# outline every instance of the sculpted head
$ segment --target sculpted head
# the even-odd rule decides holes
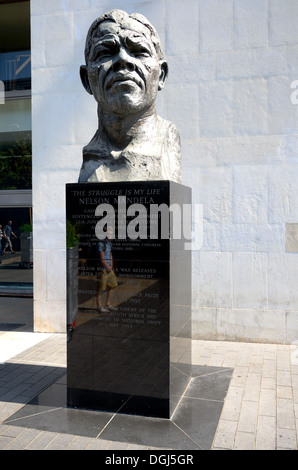
[[[120,10],[114,10],[96,19],[91,26],[86,39],[85,52],[86,65],[82,65],[80,69],[81,80],[88,93],[92,94],[97,102],[101,112],[122,115],[133,113],[145,113],[154,107],[157,94],[164,86],[168,72],[168,66],[161,49],[160,42],[157,32],[145,17],[135,13],[130,15]]]

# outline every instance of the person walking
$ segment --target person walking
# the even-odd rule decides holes
[[[9,221],[7,225],[5,226],[3,230],[3,234],[5,239],[5,243],[3,251],[5,253],[8,246],[10,247],[10,249],[11,253],[15,253],[15,251],[13,251],[13,248],[11,240],[11,236],[17,237],[13,231],[12,228],[12,221]]]
[[[1,257],[3,254],[2,243],[3,233],[2,226],[0,223],[0,257]],[[0,258],[0,265],[1,263],[2,265],[2,259]]]
[[[116,308],[111,306],[111,296],[112,290],[116,288],[118,284],[113,268],[112,244],[110,240],[113,234],[113,230],[109,227],[107,231],[107,235],[105,239],[98,242],[97,247],[100,263],[98,279],[97,292],[97,308],[99,313],[105,313],[105,312],[117,310]],[[107,291],[106,306],[107,307],[103,307],[101,299],[103,291]]]

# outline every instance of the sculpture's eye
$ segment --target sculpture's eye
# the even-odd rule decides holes
[[[117,54],[118,50],[116,46],[114,45],[110,47],[98,47],[95,53],[95,60],[99,60],[107,58],[110,58]]]
[[[145,48],[141,48],[141,49],[135,51],[134,54],[137,57],[142,57],[146,58],[151,56],[150,52]]]
[[[119,49],[119,45],[117,45],[116,41],[105,41],[96,45],[95,46],[92,55],[92,60],[94,61],[98,60],[112,57],[117,53]]]
[[[108,49],[101,49],[99,50],[98,50],[96,55],[96,59],[108,58],[112,56],[113,54],[112,50]]]
[[[149,45],[147,47],[147,44],[143,42],[143,43],[138,40],[134,38],[127,37],[125,41],[125,46],[129,51],[130,53],[136,57],[143,58],[151,57],[151,51]]]

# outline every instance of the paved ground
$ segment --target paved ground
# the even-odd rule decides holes
[[[66,335],[32,333],[32,299],[0,297],[0,450],[43,449],[87,450],[98,449],[114,450],[157,449],[182,449],[284,450],[297,450],[298,408],[298,346],[215,341],[193,341],[192,354],[195,377],[184,396],[184,406],[180,405],[171,421],[72,409],[65,407]]]
[[[206,364],[234,368],[233,375],[225,401],[212,448],[217,449],[252,450],[297,449],[298,407],[298,360],[297,347],[285,345],[195,341],[193,348],[193,362],[197,364]]]
[[[0,257],[0,261],[3,261],[0,265],[0,284],[9,282],[14,284],[19,283],[33,283],[33,272],[32,268],[28,267],[22,267],[22,256],[20,252],[12,253],[8,252]]]
[[[72,424],[84,421],[81,434],[75,432],[78,428],[64,429],[60,419],[59,426],[55,428],[55,413],[61,409],[58,402],[56,407],[42,408],[42,403],[34,402],[30,405],[25,405],[43,389],[64,375],[66,362],[66,339],[64,335],[43,335],[15,331],[17,332],[0,332],[0,351],[10,343],[14,343],[18,354],[5,360],[0,366],[0,450],[23,449],[63,449],[68,450],[81,449],[90,450],[94,449],[123,450],[172,448],[163,444],[164,427],[158,439],[159,445],[150,445],[150,435],[149,428],[157,424],[153,418],[142,421],[142,430],[137,430],[138,421],[131,417],[122,415],[116,429],[121,428],[122,432],[105,438],[101,430],[96,436],[91,429],[96,428],[101,413],[75,410],[76,416]],[[255,449],[297,449],[298,401],[298,354],[291,346],[264,344],[254,344],[205,341],[193,341],[193,363],[199,366],[206,366],[224,370],[233,369],[231,378],[211,448],[218,449],[250,450]],[[149,443],[136,443],[134,436],[141,433],[148,437]],[[110,415],[109,421],[113,420],[115,415]],[[132,438],[124,441],[124,435]],[[187,447],[198,448],[193,441],[193,446]],[[109,423],[101,424],[102,429]],[[166,429],[168,435],[173,431]],[[36,414],[41,419],[36,421]],[[180,427],[175,425],[175,432]],[[46,421],[51,416],[52,420]]]

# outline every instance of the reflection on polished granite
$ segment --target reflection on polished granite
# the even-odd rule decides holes
[[[0,333],[3,332],[15,331],[22,332],[33,332],[33,301],[32,297],[28,297],[7,295],[0,296]],[[1,354],[4,351],[0,351]]]
[[[66,376],[65,369],[60,368],[60,378],[35,396],[29,403],[25,405],[4,423],[7,424],[40,430],[92,437],[100,439],[134,443],[134,444],[178,450],[207,450],[211,448],[213,440],[233,371],[232,369],[206,366],[192,366],[192,378],[171,419],[154,418],[135,415],[78,409],[66,407]]]
[[[190,380],[189,370],[182,372],[176,367],[175,350],[179,349],[184,363],[191,364],[191,253],[185,246],[185,207],[191,204],[191,188],[168,181],[125,182],[66,184],[66,204],[67,232],[71,241],[71,234],[76,233],[78,245],[67,249],[67,322],[70,327],[67,346],[67,368],[68,406],[88,409],[131,414],[169,419]],[[99,255],[107,246],[107,238],[96,229],[105,222],[105,218],[99,220],[102,203],[114,214],[110,249],[113,255],[113,269],[117,283],[113,281],[111,300],[114,309],[104,313],[96,307],[104,302],[106,285],[101,279],[106,279]],[[137,227],[135,236],[130,232],[135,223]],[[130,220],[136,210],[139,214],[136,219]],[[173,387],[177,393],[174,400],[172,391]],[[99,236],[105,237],[98,246]]]
[[[21,267],[21,263],[22,257],[21,252],[11,253],[7,251],[0,259],[2,262],[0,265],[0,295],[8,296],[21,297],[27,297],[31,298],[33,295],[33,270],[31,265],[29,268]]]

